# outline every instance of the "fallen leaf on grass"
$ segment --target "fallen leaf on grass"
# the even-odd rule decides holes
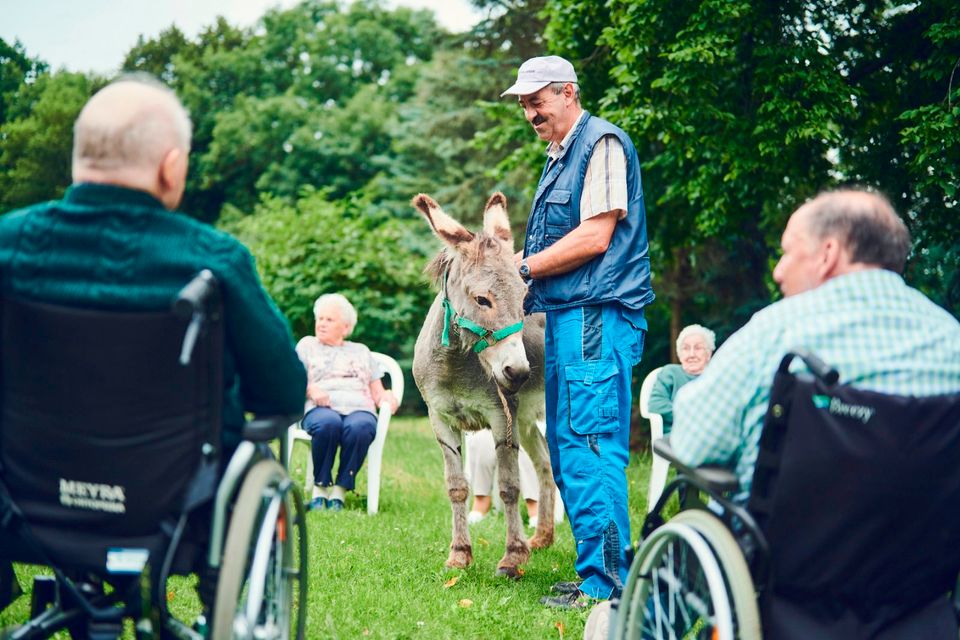
[[[173,602],[175,596],[175,592],[173,591],[168,591],[167,596],[168,603],[169,602]]]
[[[487,546],[490,544],[489,541],[482,537],[479,537],[475,543],[479,546]]]
[[[563,640],[565,632],[565,626],[562,621],[558,621],[553,624],[558,631],[560,640]]]
[[[454,576],[444,583],[443,587],[445,588],[449,588],[453,586],[458,582],[459,578],[458,574],[457,576]]]
[[[468,599],[462,599],[458,601],[459,606],[460,606],[464,608],[468,608],[472,606],[473,602],[472,600]]]
[[[525,575],[525,569],[521,567],[517,567],[517,571],[519,576],[521,577]]]

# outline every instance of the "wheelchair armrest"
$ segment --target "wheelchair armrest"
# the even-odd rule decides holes
[[[739,488],[739,482],[737,476],[729,470],[718,466],[712,466],[690,467],[679,461],[673,451],[668,438],[661,438],[653,442],[653,448],[655,453],[670,462],[680,473],[700,482],[706,488],[719,494],[735,491]]]
[[[291,424],[296,422],[303,416],[281,415],[259,417],[245,423],[242,430],[242,438],[254,442],[268,442],[280,438]]]

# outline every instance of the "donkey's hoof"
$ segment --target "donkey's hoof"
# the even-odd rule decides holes
[[[552,532],[549,534],[542,534],[537,532],[528,540],[528,544],[531,549],[540,549],[549,547],[553,544],[554,540]]]
[[[472,562],[472,552],[470,548],[452,549],[445,564],[446,568],[467,568]]]
[[[518,580],[521,578],[522,574],[520,570],[517,566],[498,566],[495,575],[498,577],[506,577],[512,580]]]

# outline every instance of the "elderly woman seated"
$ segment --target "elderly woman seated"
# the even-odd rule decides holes
[[[356,476],[376,435],[377,422],[376,409],[383,405],[389,406],[392,413],[396,412],[398,403],[391,392],[383,387],[381,379],[384,374],[366,346],[345,340],[356,326],[357,313],[347,298],[339,294],[324,294],[317,299],[314,306],[315,322],[315,335],[302,338],[295,348],[308,373],[305,413],[302,423],[304,430],[310,435],[314,469],[314,487],[309,509],[339,511],[343,509],[345,493],[354,489]],[[335,484],[332,475],[334,461],[338,448],[341,454]]]
[[[671,431],[673,417],[672,410],[673,402],[680,388],[701,374],[711,358],[716,347],[714,331],[697,324],[684,327],[678,336],[676,344],[677,354],[681,364],[669,364],[662,367],[649,397],[649,410],[662,416],[665,435]]]

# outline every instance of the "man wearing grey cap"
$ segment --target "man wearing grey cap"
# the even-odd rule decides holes
[[[563,498],[577,545],[576,569],[582,581],[556,583],[542,602],[550,607],[586,608],[590,600],[618,597],[627,575],[630,538],[625,468],[628,462],[632,367],[640,361],[647,326],[642,309],[654,299],[650,278],[648,247],[639,160],[632,141],[620,128],[581,109],[577,74],[569,61],[556,56],[531,58],[520,66],[516,83],[500,95],[515,95],[538,136],[548,143],[546,160],[528,220],[524,249],[516,256],[519,273],[529,282],[526,311],[547,314],[545,370],[548,442],[555,479]]]

